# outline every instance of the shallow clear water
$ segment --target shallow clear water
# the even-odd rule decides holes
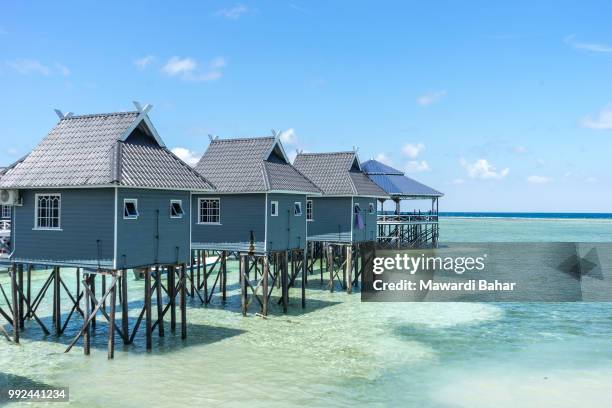
[[[0,342],[0,382],[41,383],[69,387],[73,406],[174,406],[179,404],[205,406],[250,406],[309,407],[332,406],[509,407],[607,407],[612,404],[612,304],[478,304],[422,303],[387,304],[360,303],[360,296],[322,290],[315,275],[309,282],[307,310],[299,308],[299,291],[291,291],[290,313],[285,316],[276,305],[267,321],[251,313],[245,318],[241,317],[235,264],[231,264],[231,294],[225,306],[217,299],[208,309],[191,302],[188,306],[188,339],[184,342],[167,332],[165,339],[154,338],[153,352],[145,353],[142,333],[124,352],[120,344],[114,361],[106,361],[106,325],[99,322],[90,357],[83,357],[80,345],[67,355],[62,352],[77,328],[75,324],[59,341],[53,335],[44,340],[39,329],[29,322],[21,346]],[[446,241],[612,241],[612,221],[456,219],[441,220],[442,239]],[[131,325],[137,317],[141,305],[142,282],[130,281]],[[50,297],[43,304],[40,314],[50,328]],[[73,282],[73,272],[64,272],[65,281]],[[44,280],[43,273],[33,275],[40,286]],[[0,274],[0,282],[7,284],[7,277]]]

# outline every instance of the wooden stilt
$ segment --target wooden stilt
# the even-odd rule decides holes
[[[352,250],[352,245],[346,245],[346,251],[345,280],[346,290],[348,294],[352,294],[352,273],[353,269]]]
[[[327,267],[329,275],[329,281],[330,291],[333,292],[334,290],[334,274],[333,253],[333,248],[330,244],[327,247]]]
[[[263,275],[262,279],[263,297],[262,312],[263,316],[268,316],[268,303],[269,299],[268,294],[269,267],[269,259],[266,253],[264,257]]]
[[[175,280],[175,269],[173,266],[169,266],[167,270],[168,289],[168,293],[170,305],[170,328],[172,333],[175,333],[176,329],[176,311]]]
[[[121,293],[122,323],[122,327],[123,341],[125,345],[129,344],[129,332],[128,309],[128,291],[127,274],[127,270],[123,268],[121,278]]]
[[[93,315],[92,313],[91,322],[91,327],[94,332],[96,328],[96,314],[98,313],[93,313],[93,311],[96,305],[93,303],[93,299],[91,299],[91,307],[90,305]],[[91,291],[93,296],[95,296],[96,290],[96,274],[90,274],[90,280],[91,284],[90,285]]]
[[[289,267],[288,262],[288,251],[285,251],[282,257],[282,263],[280,267],[281,272],[281,276],[283,307],[283,313],[287,314],[288,308],[288,271]]]
[[[101,280],[101,290],[103,294],[106,293],[106,275],[102,275]],[[107,308],[106,307],[106,300],[103,304],[102,308],[106,313]]]
[[[25,299],[23,296],[19,296],[19,321],[20,329],[22,330],[24,329],[25,315],[24,308],[25,310]],[[18,286],[19,290],[23,290],[23,285],[24,281],[23,276],[23,264],[19,264],[17,269],[18,279]]]
[[[196,290],[200,291],[201,285],[201,252],[200,250],[196,250],[196,256],[197,268],[197,272],[196,276],[197,276],[196,286]]]
[[[159,337],[164,337],[163,311],[162,285],[162,274],[159,266],[156,266],[156,297],[157,317],[157,321]]]
[[[204,295],[205,304],[208,304],[208,276],[207,267],[206,254],[206,250],[203,250],[203,261],[202,259],[203,267],[203,289],[205,296]]]
[[[85,316],[84,314],[85,329],[83,333],[84,347],[84,354],[89,356],[90,352],[90,324],[91,304],[90,293],[87,289],[87,287],[84,288],[85,294]],[[85,274],[85,286],[90,286],[91,282],[91,274]]]
[[[111,289],[110,300],[110,308],[108,342],[108,359],[114,359],[115,343],[115,328],[116,306],[116,285],[115,283]],[[115,270],[112,274],[116,274]],[[115,275],[113,275],[116,279]]]
[[[12,267],[11,282],[12,308],[13,316],[12,315],[13,336],[13,340],[15,343],[19,343],[20,337],[19,311],[18,295],[17,286],[17,265],[13,263]]]
[[[303,252],[302,272],[301,291],[301,296],[302,296],[301,300],[302,308],[306,308],[306,297],[307,267],[309,260],[308,253],[308,249],[305,249]]]
[[[246,271],[247,267],[246,262],[247,264],[248,257],[240,254],[239,261],[239,266],[240,270],[239,275],[240,273],[239,279],[241,291],[241,308],[243,316],[247,316],[247,309],[246,298],[247,294],[246,289]]]
[[[190,257],[191,262],[190,263],[190,295],[192,299],[195,297],[195,289],[194,270],[194,261],[193,252],[191,252]]]
[[[222,255],[222,262],[221,266],[222,270],[222,283],[221,281],[222,289],[222,300],[225,301],[227,293],[226,294],[227,286],[227,252],[223,250]]]
[[[57,336],[61,335],[61,330],[62,326],[61,319],[61,298],[60,268],[55,266],[54,271],[54,293],[53,297],[54,309],[54,320],[55,332]]]
[[[152,325],[151,306],[151,271],[149,267],[145,272],[144,292],[145,312],[146,349],[151,351],[152,347],[152,336],[151,329]]]
[[[180,310],[181,316],[181,339],[186,339],[187,335],[187,331],[186,308],[186,265],[182,264],[181,266],[179,280],[180,278],[180,296],[181,306]]]
[[[324,244],[322,242],[320,245],[320,282],[322,286],[323,284],[323,270],[324,272],[323,265],[323,260],[326,254],[326,248]]]
[[[28,265],[27,274],[27,302],[31,305],[32,298],[31,297],[31,281],[32,265],[30,264]],[[32,317],[30,312],[29,310],[26,317],[29,319]]]

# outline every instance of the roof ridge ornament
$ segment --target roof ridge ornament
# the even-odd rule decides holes
[[[219,139],[219,136],[211,135],[213,134],[208,134],[209,141],[211,142],[215,141]]]
[[[61,110],[57,109],[54,109],[54,110],[56,114],[59,118],[60,120],[63,119],[72,117],[74,115],[73,112],[67,112],[65,115]]]
[[[152,105],[148,104],[147,104],[143,107],[141,103],[137,101],[133,101],[132,103],[133,103],[137,111],[141,114],[145,114],[149,112],[153,107]]]

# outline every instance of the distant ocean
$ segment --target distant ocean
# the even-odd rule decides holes
[[[443,217],[481,218],[522,218],[545,219],[612,219],[612,213],[554,213],[532,212],[440,212],[439,215]]]

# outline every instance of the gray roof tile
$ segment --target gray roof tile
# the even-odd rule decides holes
[[[364,171],[370,179],[384,190],[391,196],[396,197],[442,197],[444,194],[415,180],[404,175],[404,173],[398,170],[372,159],[361,164]]]
[[[132,187],[190,188],[209,189],[213,188],[203,177],[196,173],[172,154],[164,147],[158,145],[154,138],[150,138],[150,149],[132,146],[129,140],[125,143],[120,142],[125,134],[139,122],[138,128],[142,129],[144,125],[144,117],[138,112],[121,112],[114,113],[64,117],[28,156],[8,169],[0,179],[0,188],[59,187],[110,185],[117,179],[114,169],[123,169],[125,173],[120,179]],[[118,167],[116,150],[119,143],[125,145],[125,155],[120,155],[122,163]]]
[[[337,152],[335,153],[306,153],[299,154],[294,161],[294,166],[307,177],[315,183],[324,193],[324,195],[336,195],[357,196],[362,195],[369,196],[384,197],[388,196],[385,192],[367,178],[360,170],[356,152]]]
[[[195,169],[213,183],[219,191],[228,192],[255,192],[278,191],[290,191],[320,194],[320,190],[309,180],[284,159],[280,142],[275,137],[260,137],[258,138],[224,139],[216,139],[212,141]]]

